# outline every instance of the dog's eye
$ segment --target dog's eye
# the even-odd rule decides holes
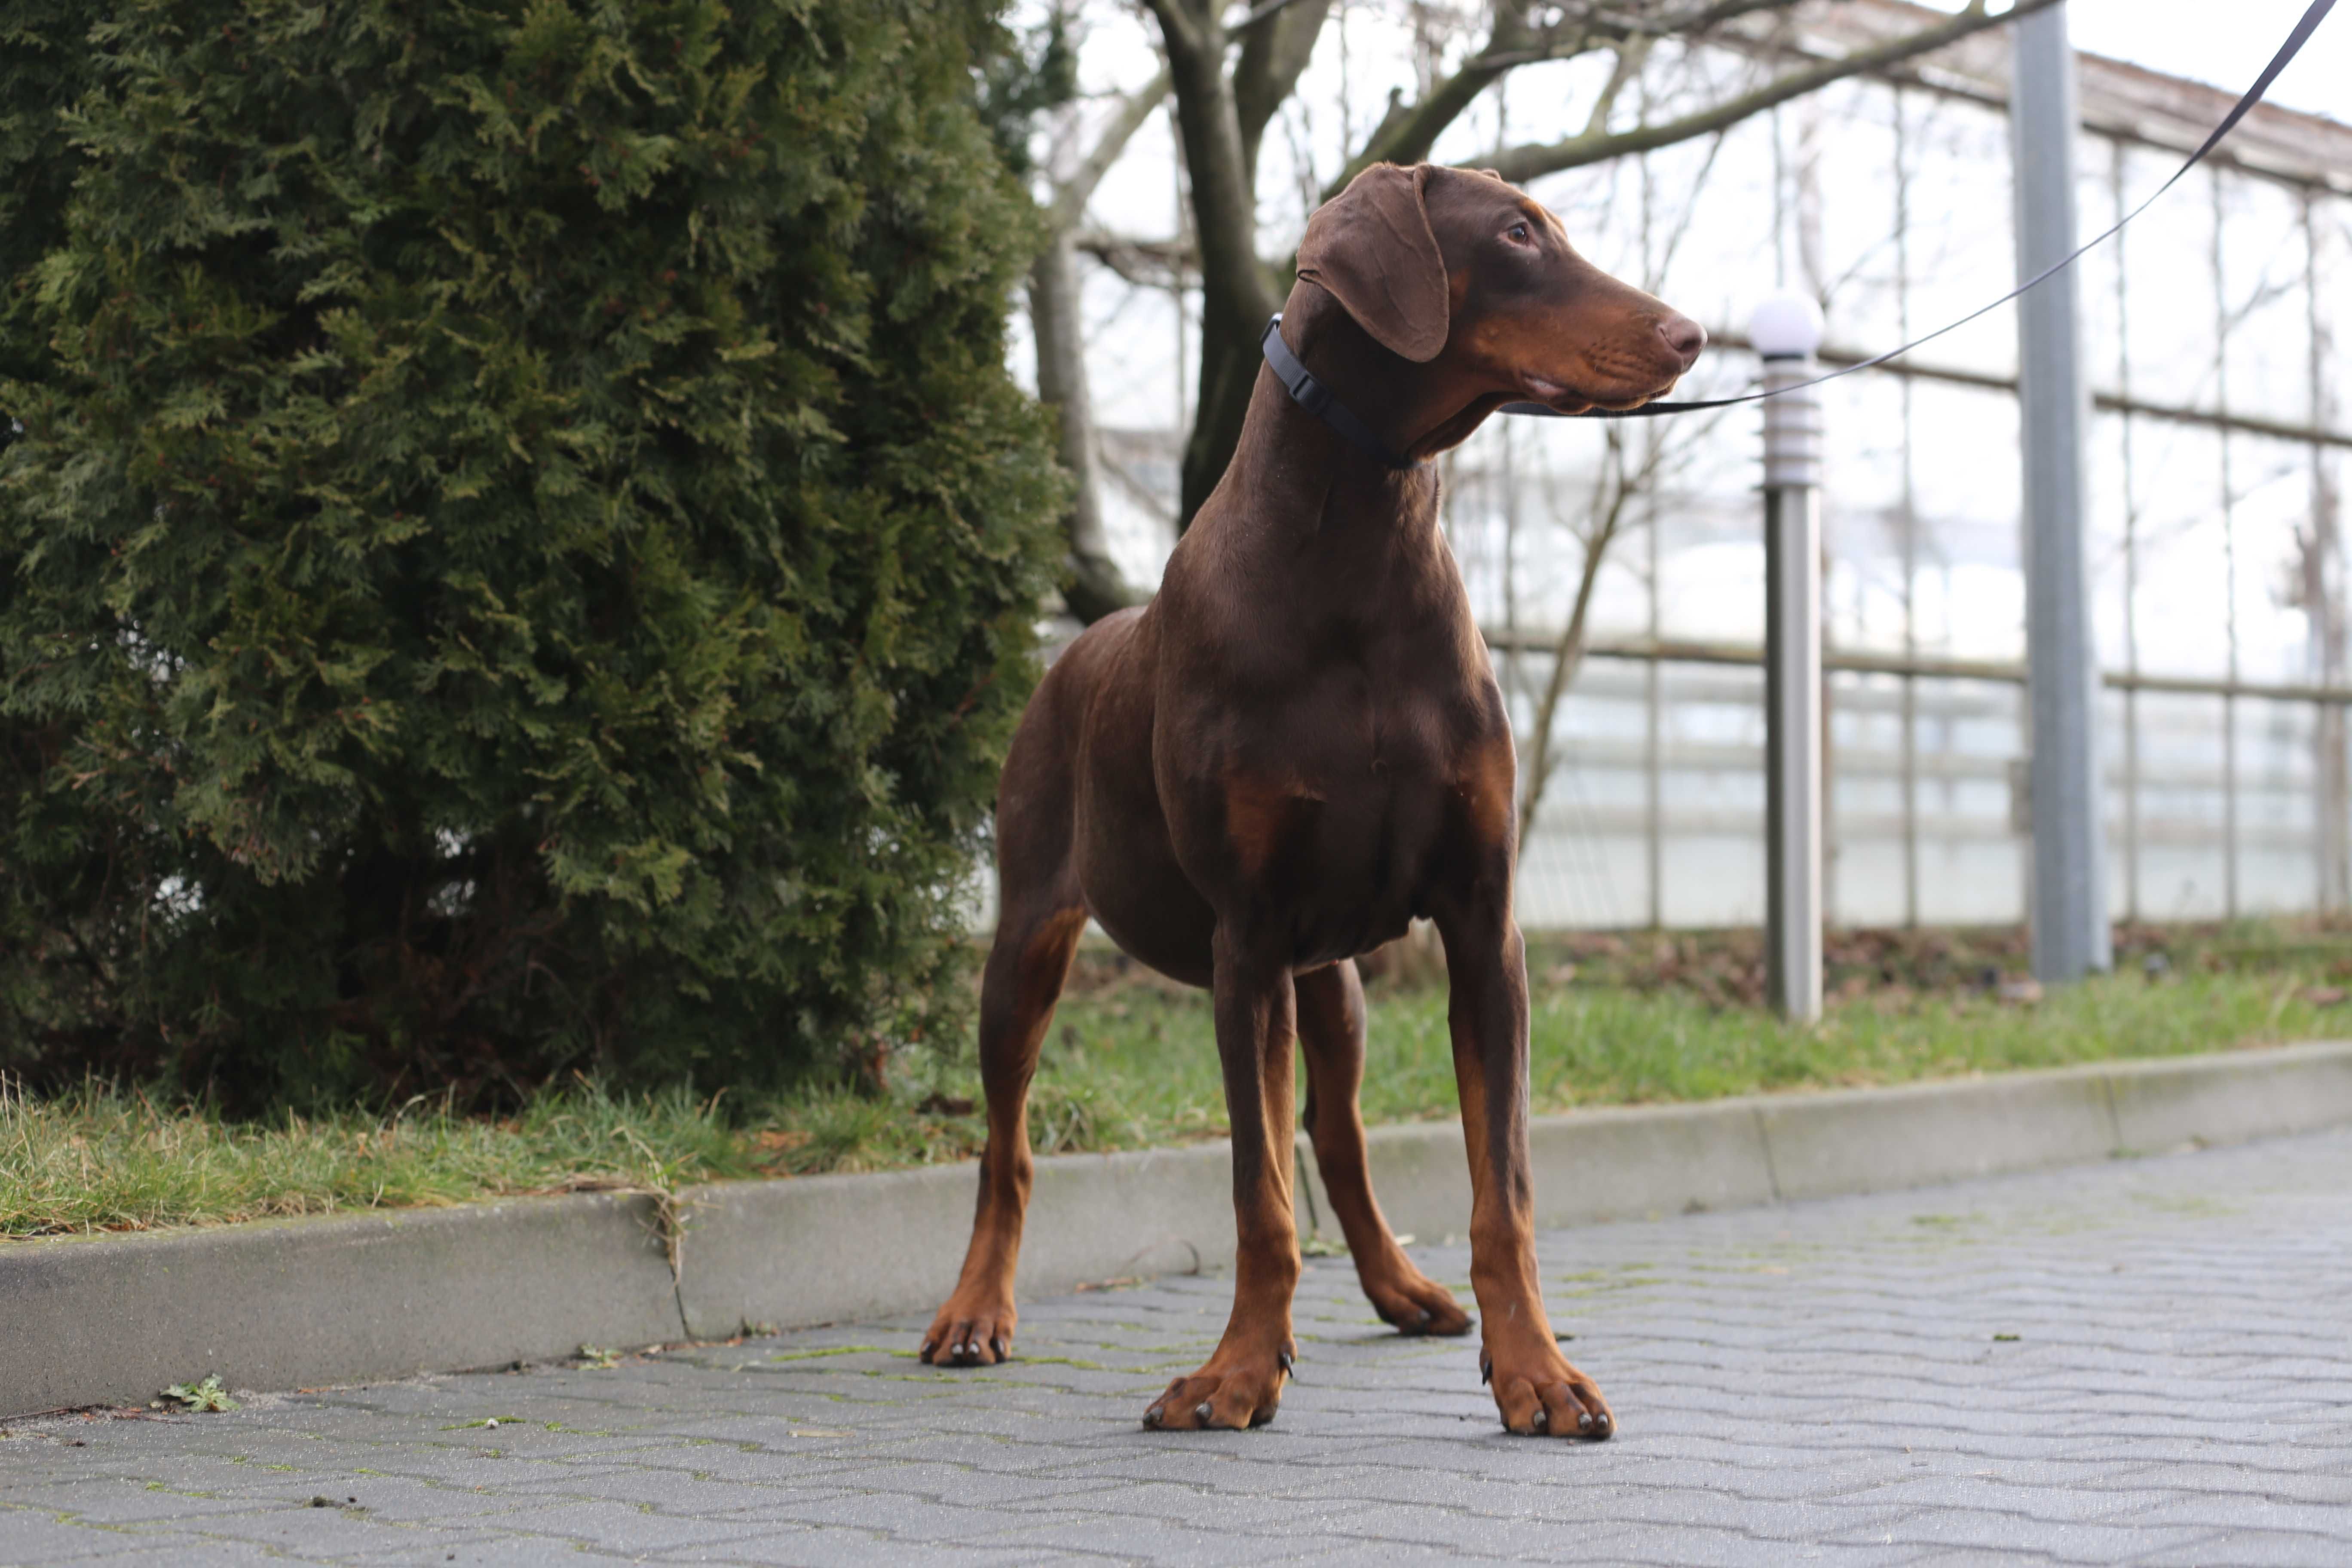
[[[1529,232],[1527,225],[1523,223],[1512,226],[1507,232],[1507,237],[1517,243],[1525,244],[1529,242]]]

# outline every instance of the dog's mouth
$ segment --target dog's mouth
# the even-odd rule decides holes
[[[1540,402],[1564,414],[1580,414],[1595,407],[1618,412],[1635,409],[1671,392],[1679,377],[1671,378],[1661,384],[1637,391],[1624,385],[1606,389],[1579,389],[1560,381],[1530,373],[1523,373],[1522,381],[1531,401]]]

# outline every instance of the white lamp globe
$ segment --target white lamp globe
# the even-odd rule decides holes
[[[1760,356],[1770,359],[1811,357],[1821,345],[1824,326],[1823,316],[1815,300],[1792,291],[1780,291],[1763,300],[1750,317],[1749,333],[1751,343]]]

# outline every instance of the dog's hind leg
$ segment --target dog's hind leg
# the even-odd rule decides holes
[[[1363,1289],[1381,1318],[1407,1334],[1454,1335],[1466,1332],[1473,1321],[1444,1287],[1426,1278],[1402,1252],[1380,1208],[1370,1181],[1359,1096],[1365,1065],[1366,1012],[1361,983],[1352,959],[1295,977],[1297,1025],[1308,1078],[1306,1119],[1322,1183],[1349,1247]]]
[[[980,1167],[975,1224],[959,1283],[928,1331],[919,1351],[922,1361],[941,1365],[984,1365],[1008,1360],[1017,1315],[1013,1289],[1025,1211],[1033,1178],[1033,1159],[1025,1121],[1025,1100],[1041,1045],[1087,918],[1082,904],[1009,909],[1003,911],[983,978],[978,1045],[990,1131]]]

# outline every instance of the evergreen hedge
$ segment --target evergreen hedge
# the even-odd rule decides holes
[[[0,1066],[37,1080],[158,1074],[247,1105],[443,1090],[503,1097],[577,1068],[615,1081],[773,1082],[935,1027],[955,997],[956,903],[1032,667],[1032,623],[1055,555],[1056,478],[1045,424],[1003,371],[1003,318],[1034,221],[975,110],[974,67],[999,40],[985,0],[0,0],[1,405],[16,422],[0,480]]]

